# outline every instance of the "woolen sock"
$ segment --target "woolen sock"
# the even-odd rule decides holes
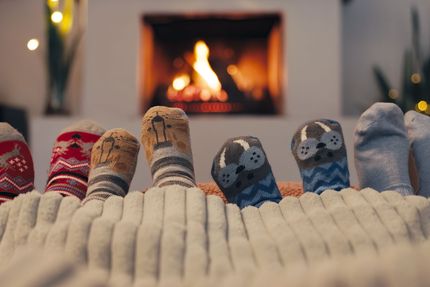
[[[105,131],[97,124],[88,120],[82,120],[66,128],[59,134],[53,147],[47,184],[44,192],[54,191],[66,196],[72,195],[77,197],[81,200],[86,196],[91,150],[94,144]]]
[[[30,151],[24,138],[20,133],[7,123],[1,121],[0,126],[0,203],[13,199],[19,194],[28,192],[34,189],[34,170],[32,157]]]
[[[278,188],[266,155],[258,138],[249,136],[243,136],[230,139],[226,141],[214,158],[211,173],[213,178],[230,203],[235,203],[241,208],[251,205],[258,207],[267,201],[278,202],[283,199]]]
[[[91,154],[91,160],[87,194],[82,204],[94,199],[104,201],[110,196],[115,195],[123,197],[128,193],[130,184],[136,169],[137,159],[140,146],[136,138],[123,129],[117,128],[105,132],[99,140],[93,146]]]
[[[148,110],[142,119],[141,141],[144,147],[147,160],[150,167],[153,181],[153,186],[160,187],[177,184],[186,187],[192,187],[196,186],[195,181],[188,117],[183,110],[176,108],[172,108],[161,106],[155,106]]]
[[[397,105],[390,103],[375,103],[367,110],[362,114],[357,124],[354,135],[355,163],[360,186],[362,188],[370,187],[378,191],[392,190],[404,195],[414,194],[410,182],[408,170],[409,145],[405,126],[403,113]]]
[[[404,119],[409,141],[411,151],[414,157],[418,176],[418,194],[422,196],[430,197],[430,176],[429,178],[430,170],[430,117],[413,111],[410,111],[405,114]]]
[[[307,122],[298,128],[291,143],[291,150],[298,165],[303,183],[303,188],[305,192],[313,192],[319,194],[328,189],[339,191],[350,186],[346,146],[344,140],[342,129],[339,123],[333,120],[325,119],[320,119]]]

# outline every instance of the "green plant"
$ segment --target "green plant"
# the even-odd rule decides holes
[[[48,93],[45,114],[67,114],[68,112],[65,106],[65,97],[71,69],[73,65],[81,34],[80,30],[76,33],[72,34],[74,11],[74,5],[78,5],[80,1],[74,0],[64,0],[61,12],[59,0],[45,0],[45,16],[47,31],[47,49],[46,62],[48,78]]]
[[[420,36],[420,24],[419,15],[417,10],[414,6],[411,10],[412,32],[412,48],[405,51],[403,58],[403,67],[401,88],[400,92],[392,86],[382,69],[378,66],[374,66],[373,70],[377,84],[381,93],[381,101],[386,102],[391,102],[397,104],[405,112],[414,109],[422,113],[430,114],[430,54],[424,59],[421,49]]]

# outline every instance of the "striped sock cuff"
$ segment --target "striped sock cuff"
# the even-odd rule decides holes
[[[109,174],[104,173],[100,174],[97,174],[91,177],[88,183],[87,197],[92,195],[106,192],[112,195],[125,196],[129,189],[129,183],[118,175],[114,174]]]

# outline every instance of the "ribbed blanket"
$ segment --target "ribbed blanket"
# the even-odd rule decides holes
[[[249,207],[241,210],[234,204],[225,204],[218,196],[207,196],[197,188],[186,189],[177,186],[162,188],[151,188],[144,194],[140,192],[131,192],[124,198],[114,196],[103,202],[93,200],[82,206],[77,198],[61,196],[55,193],[40,194],[36,191],[19,196],[14,200],[0,206],[0,268],[7,268],[21,249],[46,250],[50,254],[61,254],[82,272],[101,282],[114,286],[247,286],[251,284],[305,286],[323,286],[319,278],[344,282],[346,286],[366,286],[353,278],[351,266],[358,268],[355,272],[375,267],[371,276],[387,275],[386,280],[400,280],[396,271],[397,265],[409,267],[407,274],[412,274],[409,266],[420,266],[423,262],[430,263],[430,246],[426,240],[430,235],[430,201],[417,195],[404,197],[395,192],[388,191],[380,193],[370,189],[361,190],[345,189],[340,192],[326,191],[320,196],[308,192],[299,197],[285,197],[279,204],[267,203],[259,208]],[[392,268],[393,263],[381,266],[380,262],[392,262],[400,262]],[[337,270],[346,270],[339,278]],[[409,258],[409,265],[404,262],[404,258]],[[316,278],[307,277],[315,273]],[[413,247],[421,242],[420,247]]]

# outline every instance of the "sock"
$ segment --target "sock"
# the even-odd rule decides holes
[[[13,199],[19,194],[28,192],[34,189],[34,170],[32,157],[30,151],[24,138],[21,134],[7,123],[2,122],[0,125],[0,203]]]
[[[97,124],[87,120],[82,120],[68,127],[61,132],[57,138],[53,148],[50,163],[47,186],[46,184],[45,192],[55,191],[65,196],[73,195],[77,197],[81,200],[86,196],[91,150],[94,144],[100,137],[104,133],[104,129],[98,126]]]
[[[238,137],[227,140],[215,157],[213,163],[211,173],[213,178],[230,203],[235,203],[241,208],[251,205],[258,207],[267,201],[279,202],[282,198],[263,148],[258,138],[247,136],[242,137]]]
[[[194,172],[188,119],[183,110],[176,108],[170,108],[162,106],[155,106],[148,110],[143,118],[141,136],[141,140],[144,147],[147,160],[150,167],[153,181],[153,186],[160,187],[176,184],[186,187],[192,187],[196,186]]]
[[[124,197],[128,192],[131,181],[135,172],[137,162],[137,158],[140,146],[136,138],[123,129],[117,128],[105,132],[99,140],[94,144],[91,155],[91,161],[87,194],[82,204],[95,199],[105,201],[110,195],[115,195]]]
[[[358,176],[360,187],[363,188],[369,187],[378,191],[393,190],[405,195],[413,193],[409,177],[408,170],[409,145],[405,126],[403,113],[397,105],[390,103],[376,103],[363,113],[358,121],[354,134],[355,164]]]
[[[422,196],[430,197],[430,179],[428,175],[430,174],[430,117],[413,111],[410,111],[406,113],[404,118],[411,150],[414,157],[418,175],[418,194]]]
[[[303,190],[306,192],[313,192],[319,194],[328,189],[339,191],[350,186],[347,154],[342,129],[339,123],[333,120],[325,119],[320,119],[307,122],[300,127],[296,132],[291,143],[291,150],[298,165],[303,183]]]

